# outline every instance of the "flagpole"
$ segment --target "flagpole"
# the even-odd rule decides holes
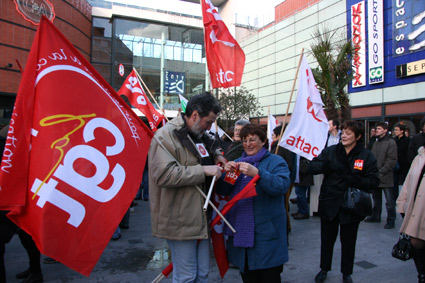
[[[270,129],[271,131],[270,126],[271,128],[270,121],[270,105],[268,105],[268,111],[267,122],[268,120],[267,125],[267,137],[268,137],[272,136],[270,134]],[[269,151],[271,148],[271,141],[269,141]]]
[[[290,105],[292,100],[292,98],[296,83],[300,67],[302,61],[304,48],[302,48],[298,65],[296,72],[295,77],[292,88],[288,103],[282,126],[282,127],[278,142],[278,146],[276,148],[275,154],[277,154],[279,146],[280,143],[282,138],[285,127],[288,114]]]
[[[236,231],[233,227],[223,215],[219,210],[212,202],[213,201],[209,200],[208,201],[211,206],[215,211],[223,220],[224,222],[234,234]],[[180,164],[168,150],[162,143],[158,138],[158,137],[154,135],[153,137],[166,153],[168,153],[176,162],[180,167]],[[202,196],[206,199],[207,197],[203,191],[196,185],[195,186],[195,187]]]
[[[140,75],[139,75],[137,71],[133,66],[133,69],[138,77],[138,78],[142,83],[144,87],[151,97],[160,111],[162,111],[163,115],[167,121],[168,123],[169,121],[169,120],[165,114],[165,111],[162,109],[160,107],[158,103],[147,87]]]

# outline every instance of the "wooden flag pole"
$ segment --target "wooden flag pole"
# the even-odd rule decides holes
[[[302,48],[298,65],[295,76],[295,79],[294,79],[292,88],[289,100],[283,122],[281,131],[276,149],[275,154],[277,154],[278,150],[284,131],[288,114],[290,105],[292,100],[292,98],[296,83],[300,67],[302,61],[304,48]]]
[[[168,123],[169,121],[170,120],[166,117],[165,112],[163,109],[161,109],[158,103],[147,87],[140,75],[139,75],[137,71],[133,66],[133,69],[138,77],[138,78],[141,82],[143,85],[145,89],[149,94],[155,103],[158,108],[163,114],[163,115],[167,121]]]

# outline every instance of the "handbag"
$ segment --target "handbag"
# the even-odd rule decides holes
[[[341,207],[345,210],[363,217],[367,216],[372,214],[372,202],[371,195],[366,192],[356,188],[349,187],[346,192],[344,200]]]
[[[393,257],[401,260],[404,261],[411,259],[413,256],[414,250],[410,242],[410,238],[407,234],[400,233],[399,240],[393,247],[392,251],[392,255]]]

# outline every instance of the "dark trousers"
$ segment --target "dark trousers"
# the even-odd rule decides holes
[[[394,223],[396,218],[395,202],[394,193],[394,189],[393,187],[390,187],[386,188],[381,188],[373,189],[372,192],[373,204],[372,217],[379,220],[381,219],[382,207],[382,191],[384,192],[386,201],[387,217],[387,223]]]
[[[41,269],[40,260],[41,255],[31,236],[23,230],[19,229],[18,234],[19,237],[21,242],[27,253],[29,258],[29,266],[31,273],[41,273]]]
[[[338,229],[340,226],[341,257],[341,272],[345,275],[351,275],[353,271],[353,267],[355,254],[355,249],[358,229],[360,221],[358,222],[347,224],[341,224],[337,215],[334,220],[330,221],[321,218],[321,257],[320,268],[325,271],[330,271],[332,266],[332,261],[334,245],[338,234]]]
[[[283,270],[283,265],[271,268],[255,270],[249,270],[246,262],[245,267],[245,271],[244,273],[240,272],[243,282],[246,283],[280,283],[281,279],[280,275]]]

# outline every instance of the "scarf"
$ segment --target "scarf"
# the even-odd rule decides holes
[[[254,230],[255,228],[254,217],[253,197],[239,200],[229,212],[228,215],[228,219],[237,232],[235,235],[225,225],[225,234],[234,237],[233,241],[234,247],[243,247],[245,248],[254,246]],[[260,162],[264,156],[268,152],[264,147],[256,154],[248,157],[244,151],[242,157],[237,162],[246,162],[258,168]],[[230,196],[230,200],[248,184],[252,177],[245,175],[241,173]]]

